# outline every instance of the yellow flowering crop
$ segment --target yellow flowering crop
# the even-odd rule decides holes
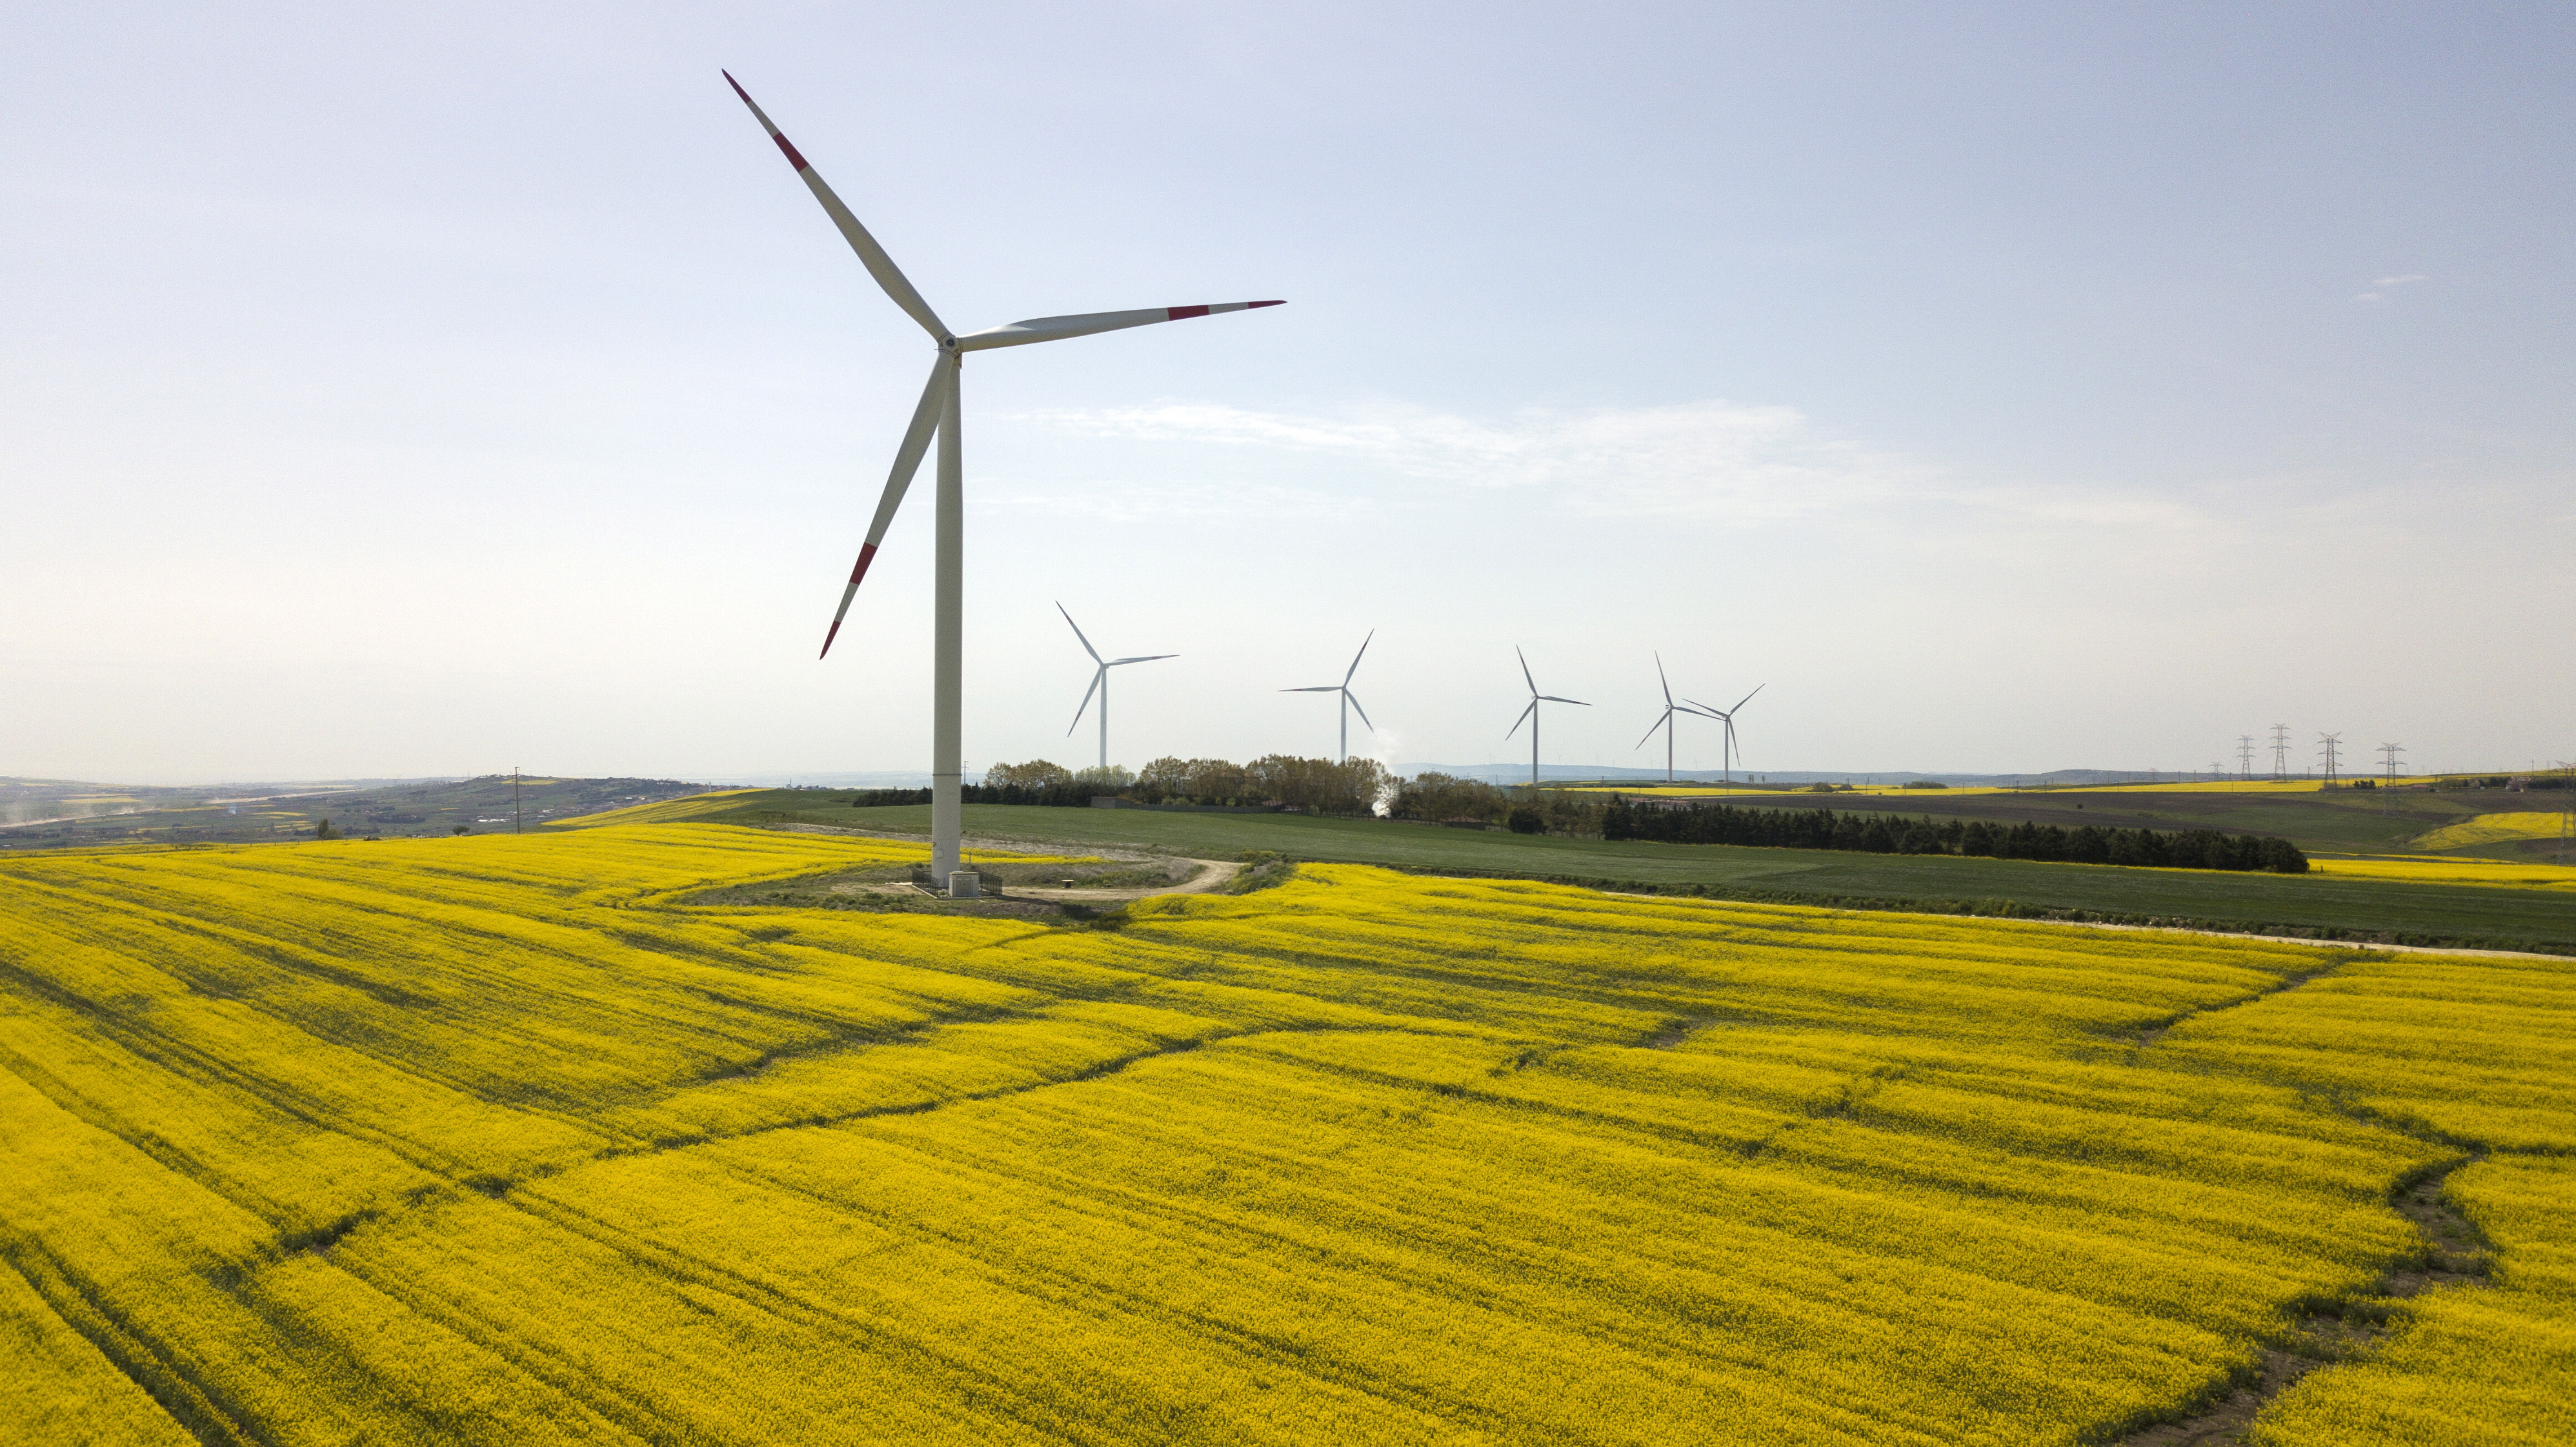
[[[2433,856],[2311,855],[2310,875],[2396,880],[2411,883],[2429,883],[2528,889],[2576,889],[2576,868],[2549,862],[2495,860]]]
[[[2435,829],[2412,840],[2415,846],[2428,850],[2446,850],[2530,839],[2557,839],[2564,832],[2566,816],[2563,812],[2520,811],[2482,814]]]
[[[2483,1149],[2449,1186],[2500,1247],[2497,1286],[2406,1306],[2384,1357],[2316,1374],[2263,1418],[2273,1443],[2335,1443],[2441,1424],[2452,1440],[2541,1440],[2566,1391],[2570,1151],[2576,1151],[2576,971],[2550,962],[2348,956],[2285,943],[1596,893],[1318,865],[1256,894],[1154,897],[1096,929],[1009,918],[687,904],[701,890],[919,860],[917,844],[637,818],[674,802],[537,835],[34,856],[0,861],[0,1420],[105,1441],[2067,1444],[2102,1441],[2221,1396],[2310,1304],[2363,1300],[2420,1247],[2391,1187]]]

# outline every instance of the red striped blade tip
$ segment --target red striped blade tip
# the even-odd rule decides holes
[[[801,174],[809,169],[808,164],[788,139],[769,120],[740,84],[726,71],[720,71],[729,84],[760,121],[795,169]]]

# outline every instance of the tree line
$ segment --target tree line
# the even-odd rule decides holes
[[[1273,754],[1243,764],[1217,759],[1157,758],[1135,773],[1117,765],[1070,770],[1045,759],[988,767],[981,784],[961,787],[962,802],[1088,808],[1096,796],[1122,797],[1143,804],[1192,804],[1238,807],[1277,807],[1317,814],[1371,816],[1396,783],[1385,766],[1370,758],[1340,761]],[[929,803],[928,789],[860,790],[851,802],[858,807]]]
[[[1604,810],[1602,838],[1702,844],[1727,844],[1905,854],[1941,854],[2136,866],[2303,873],[2310,868],[2304,853],[2288,840],[2271,836],[2233,835],[2207,829],[2170,832],[2082,826],[1903,817],[1889,814],[1743,808],[1723,804],[1676,808],[1637,808],[1618,798]]]

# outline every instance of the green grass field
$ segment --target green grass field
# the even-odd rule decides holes
[[[2312,792],[2229,792],[2222,788],[2162,790],[2048,790],[1954,794],[1932,789],[1899,795],[1735,794],[1722,801],[1744,807],[1812,809],[2050,824],[2169,830],[2209,828],[2284,836],[2310,852],[2419,853],[2442,848],[2418,842],[2423,835],[2488,813],[2558,814],[2576,798],[2564,790],[2516,792],[2499,789],[2343,790]],[[2554,840],[2484,841],[2446,852],[2518,860],[2546,858],[2555,847]]]
[[[2576,900],[2561,892],[2356,879],[2139,869],[1970,858],[1597,841],[1365,820],[1290,816],[969,806],[969,833],[1073,844],[1096,842],[1210,858],[1270,849],[1301,860],[1383,864],[1405,869],[1633,883],[1660,890],[1698,888],[1720,897],[1831,901],[1916,902],[1938,908],[1973,901],[2006,901],[2038,910],[2328,931],[2490,947],[2576,951]],[[928,806],[855,809],[841,795],[811,791],[745,793],[712,818],[734,822],[798,822],[927,833]]]

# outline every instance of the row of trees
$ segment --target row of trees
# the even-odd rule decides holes
[[[1121,796],[1146,804],[1193,804],[1239,807],[1282,806],[1319,814],[1364,815],[1375,813],[1396,782],[1383,765],[1371,759],[1331,760],[1271,754],[1242,765],[1219,759],[1157,758],[1135,774],[1116,766],[1071,771],[1044,759],[989,767],[982,786],[963,790],[968,802],[1087,806],[1094,796]]]
[[[2162,833],[2153,830],[1960,820],[1940,820],[1871,813],[1836,813],[1829,809],[1792,811],[1711,805],[1675,809],[1635,807],[1620,799],[1605,810],[1602,838],[1914,854],[1930,853],[2139,866],[2303,873],[2310,867],[2304,854],[2287,839],[2199,830]]]

